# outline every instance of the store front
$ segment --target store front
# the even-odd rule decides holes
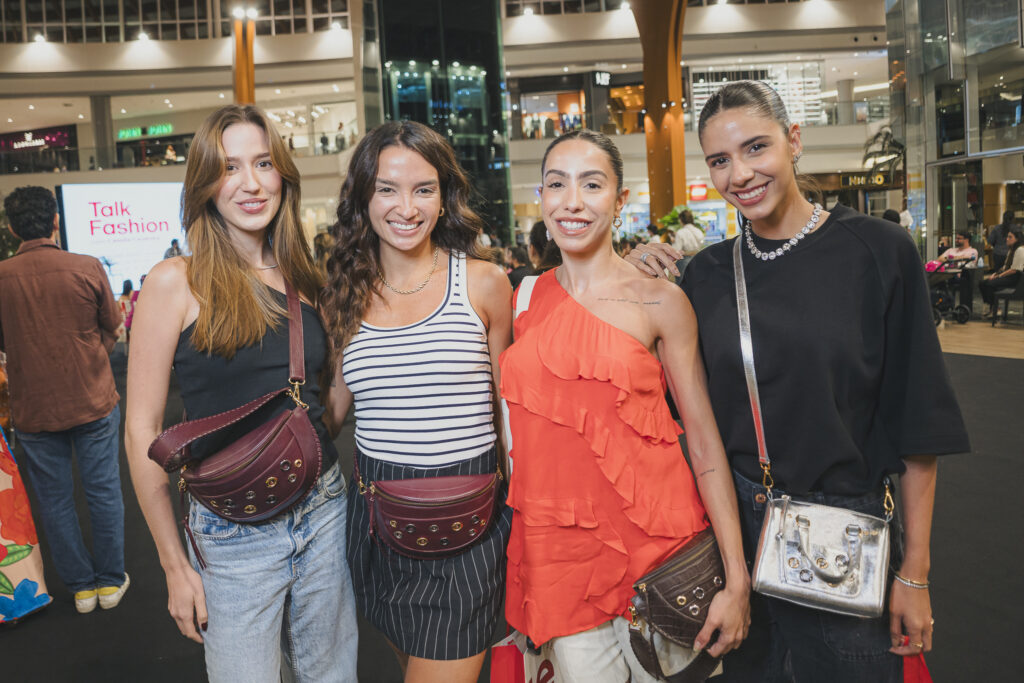
[[[184,164],[193,136],[193,132],[183,133],[177,132],[173,123],[158,121],[147,125],[126,127],[118,129],[116,136],[117,166],[124,168]],[[95,167],[95,160],[90,155],[89,164],[90,171]]]
[[[79,160],[77,152],[77,131],[75,125],[70,125],[10,133],[0,135],[0,174],[75,171],[79,170]]]

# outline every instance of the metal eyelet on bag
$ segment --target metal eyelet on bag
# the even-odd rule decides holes
[[[415,533],[416,529],[416,527],[412,524],[407,524],[404,528],[405,532],[411,534]]]
[[[297,459],[293,461],[293,463],[294,467],[298,469],[302,467],[303,463],[301,459]]]
[[[269,476],[265,481],[266,488],[272,488],[276,486],[278,482],[277,478],[273,476]]]
[[[289,483],[293,483],[297,481],[297,475],[294,473],[290,473],[287,478],[289,482]]]
[[[685,595],[681,595],[677,596],[676,601],[679,606],[684,606],[686,605],[688,601]]]
[[[790,557],[787,562],[788,566],[793,569],[799,568],[800,564],[799,560],[794,557]]]
[[[442,537],[439,542],[442,547],[446,547],[450,545],[450,540],[446,537]]]
[[[439,531],[439,526],[436,524],[431,524],[429,528],[430,532],[435,533]]]
[[[247,514],[251,514],[255,513],[257,509],[255,505],[246,505],[243,509],[243,511]]]
[[[235,504],[233,500],[234,499],[226,498],[221,504],[225,507],[233,507]]]
[[[291,464],[290,462],[286,460],[282,460],[280,464],[280,469],[283,471],[287,471],[291,469]]]
[[[393,534],[396,539],[401,539],[403,535],[401,531],[395,531]]]
[[[451,524],[451,526],[452,530],[457,532],[461,530],[464,526],[462,522],[458,521],[457,521]]]
[[[713,579],[713,585],[717,587],[721,587],[723,584],[721,577],[717,576],[716,575]]]
[[[428,539],[424,537],[419,537],[416,541],[416,542],[418,546],[423,547],[427,545],[428,543]]]
[[[827,560],[821,557],[816,558],[816,563],[819,568],[824,569],[828,568],[829,564]]]
[[[246,490],[245,496],[247,500],[253,500],[255,497],[255,491],[251,490],[247,491]]]
[[[700,611],[700,607],[695,604],[690,606],[689,611],[691,615],[696,616],[698,615]]]
[[[705,598],[705,592],[702,587],[698,587],[694,588],[693,593],[695,597],[699,600]]]
[[[271,495],[266,498],[266,503],[269,505],[275,505],[278,500],[277,496]]]
[[[478,515],[473,515],[471,518],[471,523],[475,525],[480,523],[480,519]]]
[[[388,523],[391,528],[397,528],[397,521],[395,520],[389,520],[389,522]]]
[[[806,583],[812,582],[813,577],[812,572],[808,569],[804,569],[800,571],[799,576],[800,580]]]
[[[475,529],[470,529],[468,533],[469,536],[471,537],[475,537],[476,534],[477,536],[477,530]]]
[[[219,508],[220,507],[218,503],[216,501],[212,501],[211,500],[210,505],[215,508]]]
[[[844,555],[837,555],[835,558],[835,563],[838,568],[845,569],[849,562],[848,558]]]

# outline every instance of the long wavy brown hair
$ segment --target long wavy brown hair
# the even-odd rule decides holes
[[[474,258],[486,257],[476,240],[485,225],[479,215],[469,207],[473,186],[458,163],[453,149],[443,137],[431,128],[415,121],[387,122],[368,132],[354,150],[340,194],[336,223],[331,230],[335,240],[327,266],[327,286],[321,298],[322,314],[336,354],[341,352],[356,332],[373,297],[380,294],[379,238],[372,228],[369,216],[369,203],[375,192],[380,154],[386,147],[401,146],[416,152],[436,169],[439,179],[444,215],[439,218],[431,234],[432,243],[448,251],[461,251]]]
[[[182,218],[191,252],[187,260],[187,277],[190,288],[201,306],[191,339],[196,350],[231,358],[239,348],[259,342],[269,327],[277,330],[287,314],[269,287],[262,282],[253,268],[243,260],[232,243],[228,229],[214,203],[226,171],[226,157],[222,142],[223,133],[231,125],[246,123],[255,125],[266,133],[272,164],[282,178],[281,204],[266,232],[282,276],[302,295],[315,303],[324,283],[314,263],[299,218],[300,194],[300,176],[283,142],[264,113],[253,106],[228,105],[211,114],[195,134],[188,154],[182,203]]]

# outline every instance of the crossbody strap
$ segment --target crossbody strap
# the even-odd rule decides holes
[[[742,257],[741,238],[737,236],[733,243],[734,273],[741,352],[758,450],[760,465],[765,474],[764,484],[770,493],[771,486],[770,463],[766,447],[761,406],[754,363],[753,348],[746,284]]]
[[[514,319],[517,319],[520,315],[528,310],[533,291],[539,276],[528,276],[523,278],[519,286],[514,314]]]
[[[300,303],[296,291],[287,281],[285,287],[288,301],[289,349],[289,387],[273,391],[234,409],[200,419],[183,422],[164,431],[153,441],[148,450],[148,456],[168,471],[172,471],[184,464],[183,449],[196,440],[232,425],[251,415],[282,393],[287,393],[300,407],[309,408],[301,401],[300,388],[305,382],[303,334]]]

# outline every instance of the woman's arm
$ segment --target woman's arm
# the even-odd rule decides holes
[[[343,360],[341,352],[333,359],[334,365],[334,372],[330,386],[325,395],[325,410],[323,416],[324,422],[332,439],[336,438],[353,403],[355,397],[345,383],[343,376]]]
[[[470,303],[487,329],[487,339],[495,393],[500,386],[499,356],[512,343],[512,289],[508,278],[498,266],[488,262],[477,260],[469,260],[467,266]],[[505,444],[500,410],[495,410],[495,427],[507,453],[507,444]],[[508,474],[507,461],[503,465],[504,473]]]
[[[655,281],[650,284],[659,287],[665,307],[651,323],[658,339],[657,349],[666,373],[668,384],[683,421],[690,459],[699,492],[709,516],[723,559],[726,575],[726,587],[712,602],[704,628],[697,637],[695,649],[699,650],[708,645],[714,630],[719,630],[718,640],[707,651],[713,656],[719,656],[737,647],[746,636],[750,621],[749,608],[750,580],[743,553],[739,515],[732,476],[708,396],[706,374],[699,350],[696,317],[688,299],[676,286],[666,282]]]
[[[182,634],[198,642],[203,642],[195,623],[205,630],[207,619],[205,598],[200,577],[192,568],[180,541],[169,490],[167,473],[147,456],[148,448],[162,428],[173,356],[189,305],[189,292],[184,263],[180,258],[161,262],[150,271],[134,312],[127,379],[125,442],[133,485],[141,508],[155,542],[168,587],[168,608]]]
[[[900,576],[913,582],[927,583],[930,566],[930,537],[935,490],[937,467],[935,456],[909,456],[904,459],[907,470],[900,478],[901,501],[904,514],[905,540],[905,555],[899,570]],[[931,651],[933,625],[929,590],[925,588],[913,588],[894,580],[890,597],[890,630],[896,644],[904,634],[910,637],[906,646],[894,646],[890,651],[899,655],[916,655],[919,651]]]

